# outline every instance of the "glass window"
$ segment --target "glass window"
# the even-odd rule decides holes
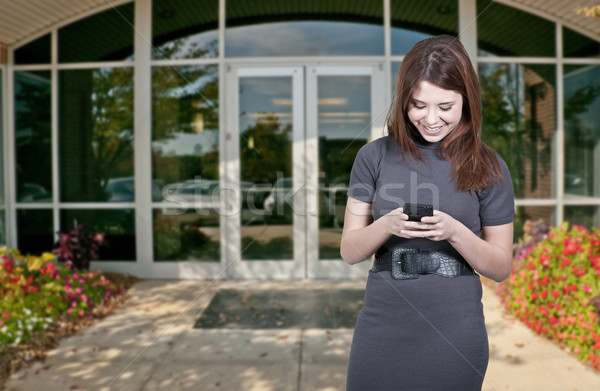
[[[319,258],[339,260],[340,256],[340,246],[349,182],[349,174],[358,151],[370,138],[371,122],[371,76],[318,76],[318,122],[319,190],[317,203],[319,211]]]
[[[298,185],[293,179],[292,174],[293,105],[292,78],[287,76],[273,77],[255,77],[239,77],[239,121],[240,171],[242,198],[240,218],[242,242],[242,260],[278,260],[293,259],[294,236],[293,225],[295,215],[293,208],[293,195]]]
[[[99,260],[132,261],[136,261],[135,224],[135,213],[133,209],[64,209],[60,211],[61,232],[66,232],[70,230],[78,223],[84,224],[84,230],[88,232],[99,232],[104,234],[104,243],[99,250]]]
[[[60,63],[87,62],[133,60],[134,22],[134,8],[133,2],[118,7],[114,7],[75,22],[58,30],[58,57]]]
[[[391,99],[393,100],[394,98],[397,81],[398,73],[401,66],[401,62],[392,62],[391,65],[391,80],[392,84],[391,89]]]
[[[0,68],[0,154],[3,158],[0,158],[0,208],[4,205],[5,200],[5,196],[4,189],[5,189],[4,182],[4,151],[3,138],[4,131],[3,127],[4,121],[3,116],[4,102],[3,104],[4,88],[3,84],[4,78],[4,70]]]
[[[195,211],[191,210],[177,210],[171,209],[161,210],[155,209],[153,213],[154,233],[154,260],[159,261],[213,261],[218,262],[220,258],[220,235],[219,216],[214,209],[207,209]]]
[[[458,7],[457,0],[444,0],[436,1],[433,6],[431,2],[408,0],[391,0],[391,51],[393,55],[406,55],[416,43],[426,38],[442,34],[448,34],[454,36],[458,36]]]
[[[508,56],[531,57],[554,57],[556,53],[555,42],[555,24],[549,21],[523,11],[504,5],[492,0],[477,0],[477,27],[479,56]]]
[[[184,191],[190,191],[194,183],[200,180],[218,182],[219,147],[218,68],[215,64],[207,66],[154,67],[152,74],[153,91],[152,100],[152,169],[154,182],[162,190],[158,196],[159,200],[170,194],[177,197],[188,196]],[[189,189],[181,185],[190,184]],[[188,203],[194,199],[187,199]]]
[[[351,55],[384,55],[383,1],[373,1],[369,3],[331,0],[303,2],[263,0],[255,2],[250,6],[246,0],[227,0],[226,5],[227,24],[226,37],[226,57],[233,57]]]
[[[52,186],[51,111],[51,75],[49,71],[16,71],[14,75],[15,115],[16,186],[17,202],[51,202],[53,193]]]
[[[49,209],[17,209],[17,220],[18,240],[17,247],[22,254],[31,254],[38,255],[44,252],[50,252],[54,248],[55,236],[53,222],[53,211]]]
[[[580,225],[589,228],[596,227],[600,226],[600,209],[597,205],[591,206],[566,206],[564,209],[564,220],[572,224]]]
[[[61,202],[103,202],[134,202],[133,160],[133,68],[103,68],[80,70],[60,70],[59,75],[59,155]]]
[[[173,206],[154,211],[154,259],[158,261],[220,261],[220,221],[218,212],[220,200],[219,183],[219,162],[218,67],[214,65],[204,66],[153,67],[152,154],[152,170],[153,186],[159,189],[156,199],[169,202]]]
[[[153,38],[152,42],[153,48],[152,59],[172,59],[211,58],[218,57],[218,36],[219,0],[153,0],[152,27]]]
[[[482,138],[484,142],[495,150],[506,162],[510,170],[516,198],[552,198],[555,193],[553,152],[555,148],[556,114],[555,65],[486,64],[479,63],[479,75],[482,91],[483,111]]]
[[[51,63],[51,34],[47,34],[31,42],[20,47],[14,51],[14,63],[18,65],[23,64],[47,64]]]
[[[524,233],[524,225],[526,221],[535,221],[533,222],[541,221],[548,226],[556,224],[555,217],[555,206],[520,206],[516,208],[514,220],[514,236],[515,242],[522,238]]]
[[[600,42],[596,41],[563,26],[563,57],[582,57],[586,58],[591,57],[596,58],[600,57]]]
[[[5,212],[4,210],[0,210],[0,246],[5,245],[6,243],[6,237],[5,218]]]
[[[573,197],[600,197],[600,115],[600,65],[564,65],[564,101],[565,135],[565,195]]]

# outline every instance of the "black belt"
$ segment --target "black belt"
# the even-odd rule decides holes
[[[381,254],[376,254],[374,263],[371,271],[375,272],[384,271],[391,271],[393,279],[414,279],[418,278],[419,274],[435,274],[447,277],[457,277],[461,275],[473,275],[473,269],[460,254],[460,253],[453,248],[444,249],[439,251],[422,252],[418,249],[405,248],[399,247]]]

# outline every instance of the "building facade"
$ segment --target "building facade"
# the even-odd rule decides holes
[[[385,134],[384,124],[402,56],[419,40],[442,33],[460,37],[469,52],[479,74],[483,95],[483,140],[503,157],[511,172],[517,205],[515,227],[517,238],[526,220],[542,220],[551,225],[565,221],[590,227],[600,223],[600,35],[567,21],[517,3],[482,0],[443,0],[418,2],[407,0],[324,1],[314,2],[222,0],[138,0],[102,2],[7,46],[0,66],[2,146],[3,153],[0,187],[0,242],[32,254],[52,249],[56,232],[68,230],[78,223],[106,235],[107,242],[93,268],[125,272],[148,278],[245,278],[294,279],[362,278],[367,266],[349,266],[340,261],[339,249],[349,175],[357,150],[366,143]]]

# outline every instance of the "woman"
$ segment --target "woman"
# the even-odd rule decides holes
[[[389,135],[365,145],[358,153],[352,170],[340,253],[347,263],[354,264],[376,256],[367,283],[364,303],[355,328],[348,369],[347,390],[355,390],[481,390],[489,357],[488,343],[481,300],[482,290],[479,274],[500,282],[511,274],[513,230],[514,199],[510,175],[506,165],[492,150],[480,141],[481,101],[478,79],[463,45],[455,37],[441,36],[421,41],[407,54],[398,73],[394,104],[389,111],[387,122]],[[412,222],[403,207],[405,202],[432,205],[433,214]]]

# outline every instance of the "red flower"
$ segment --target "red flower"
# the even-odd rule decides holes
[[[10,313],[6,313],[3,315],[5,319],[9,319],[11,317]]]
[[[576,266],[574,266],[572,267],[572,271],[576,276],[580,277],[586,274],[587,272],[587,270],[585,269],[577,269]]]
[[[539,306],[538,308],[538,312],[539,312],[546,316],[549,316],[549,312],[547,308],[543,306]]]
[[[552,290],[552,296],[555,296],[553,297],[558,298],[560,296],[560,292],[556,290]]]
[[[549,318],[548,322],[551,324],[553,324],[557,323],[558,319],[554,316],[550,317],[552,318]]]
[[[549,291],[545,290],[541,293],[541,297],[544,299],[546,299],[548,294],[548,292]]]

